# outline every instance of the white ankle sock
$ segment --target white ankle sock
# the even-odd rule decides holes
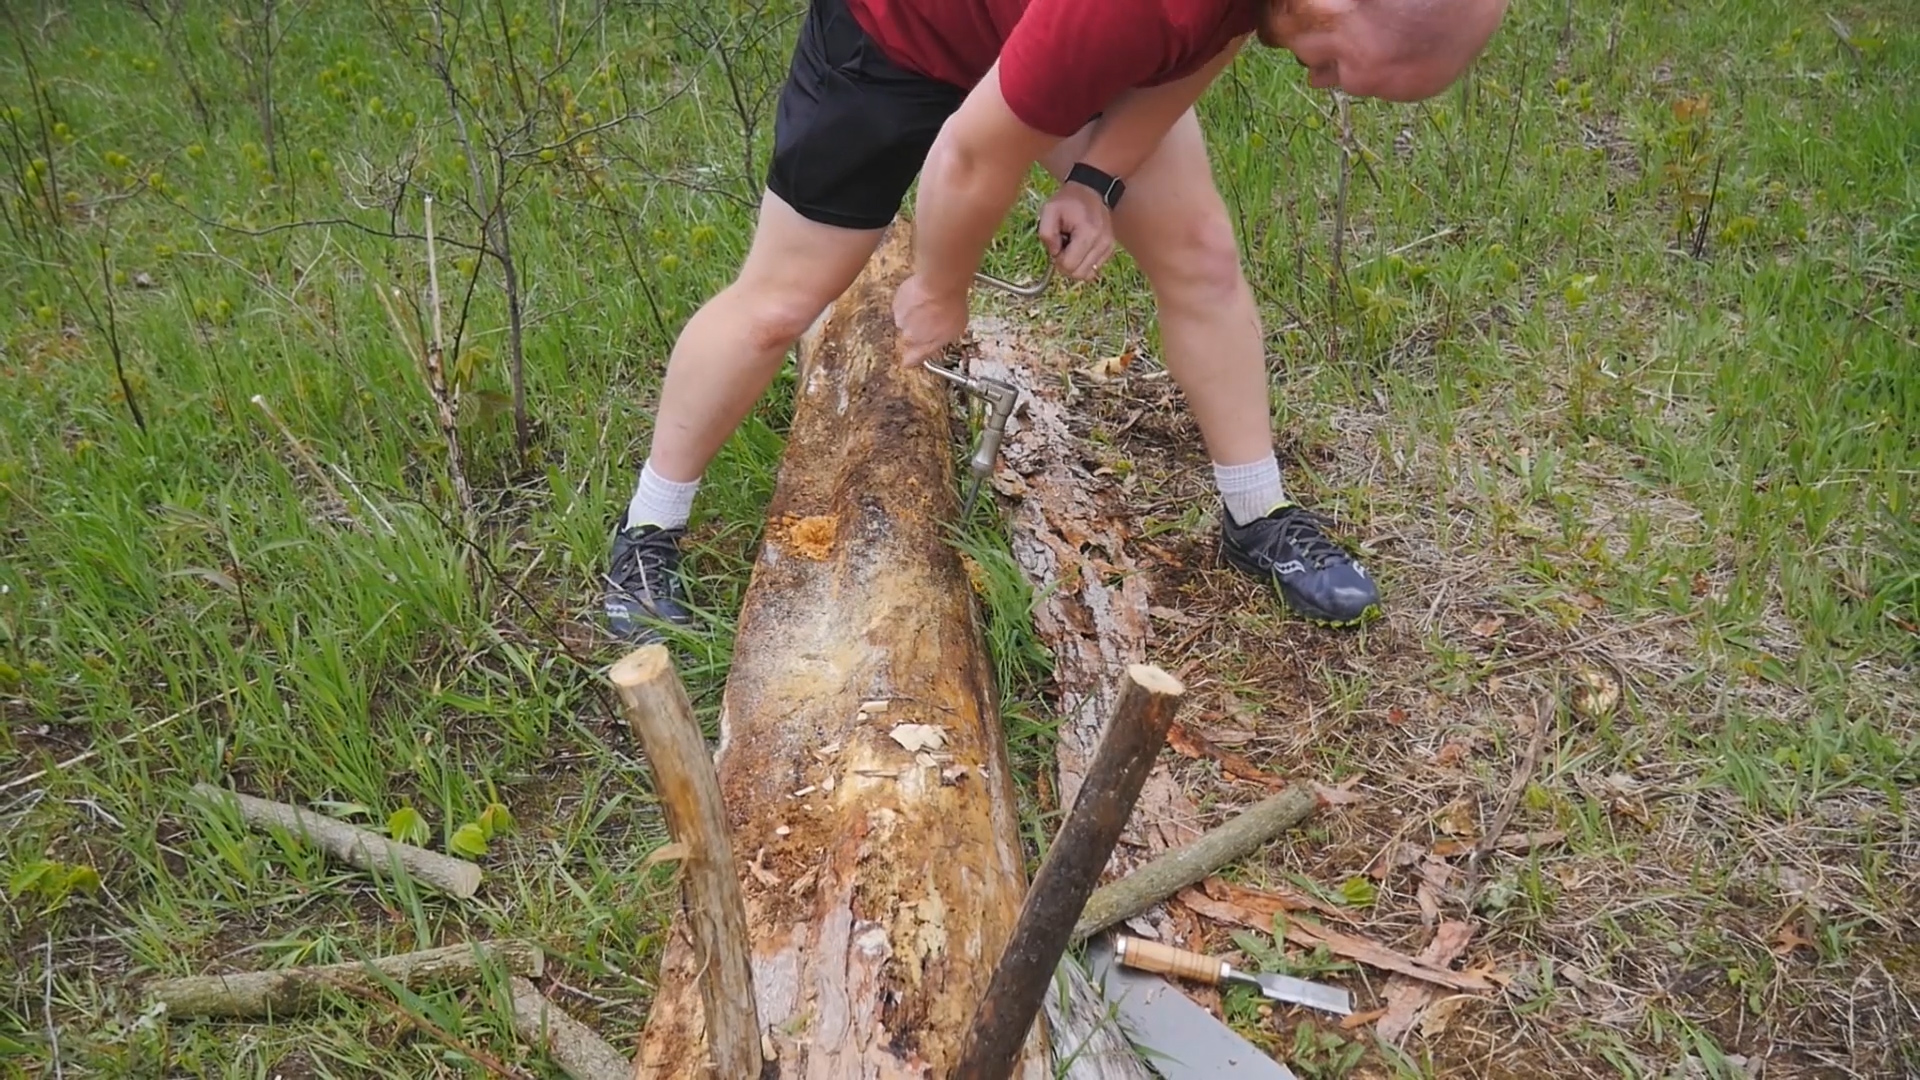
[[[1287,499],[1275,454],[1270,453],[1266,458],[1245,464],[1225,466],[1213,462],[1215,482],[1228,511],[1236,524],[1241,525],[1264,516]]]
[[[701,482],[699,478],[686,482],[674,482],[666,480],[653,470],[649,461],[644,465],[628,509],[624,527],[650,523],[668,529],[684,527],[688,523],[692,504]]]

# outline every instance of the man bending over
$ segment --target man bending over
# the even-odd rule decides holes
[[[605,607],[612,633],[635,643],[658,638],[657,625],[690,623],[679,575],[680,545],[695,493],[708,464],[768,388],[788,349],[861,272],[916,176],[914,268],[894,298],[904,363],[915,365],[963,336],[975,270],[1037,161],[1063,183],[1041,211],[1040,234],[1058,272],[1077,280],[1092,278],[1118,242],[1132,255],[1152,287],[1166,364],[1195,416],[1221,497],[1221,545],[1230,565],[1277,589],[1292,611],[1322,624],[1349,627],[1379,613],[1379,590],[1362,566],[1323,533],[1323,520],[1288,498],[1274,453],[1262,327],[1223,200],[1214,183],[1193,104],[1249,37],[1293,53],[1314,87],[1394,101],[1424,100],[1449,86],[1480,53],[1503,17],[1507,0],[811,0],[778,106],[767,188],[748,255],[734,280],[687,321],[668,361],[649,455],[613,539]]]

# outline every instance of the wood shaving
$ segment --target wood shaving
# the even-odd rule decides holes
[[[904,723],[895,726],[890,733],[892,739],[907,751],[916,753],[944,748],[945,743],[945,729],[937,725],[910,723]]]

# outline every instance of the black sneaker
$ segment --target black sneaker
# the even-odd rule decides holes
[[[1224,510],[1221,516],[1221,549],[1232,566],[1276,588],[1289,607],[1307,619],[1323,626],[1343,627],[1356,625],[1380,615],[1378,588],[1361,564],[1322,531],[1331,522],[1290,502],[1284,502],[1266,515],[1240,527]]]
[[[662,641],[661,623],[684,627],[692,623],[679,573],[681,557],[680,541],[686,533],[683,528],[665,529],[652,525],[641,525],[617,531],[612,540],[604,608],[611,634],[636,646]]]

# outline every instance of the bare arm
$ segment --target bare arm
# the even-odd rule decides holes
[[[1032,164],[1062,140],[1022,123],[1010,109],[1000,91],[997,64],[983,78],[943,128],[930,149],[921,174],[915,205],[915,268],[929,291],[939,296],[965,293],[990,241],[1021,190]]]

